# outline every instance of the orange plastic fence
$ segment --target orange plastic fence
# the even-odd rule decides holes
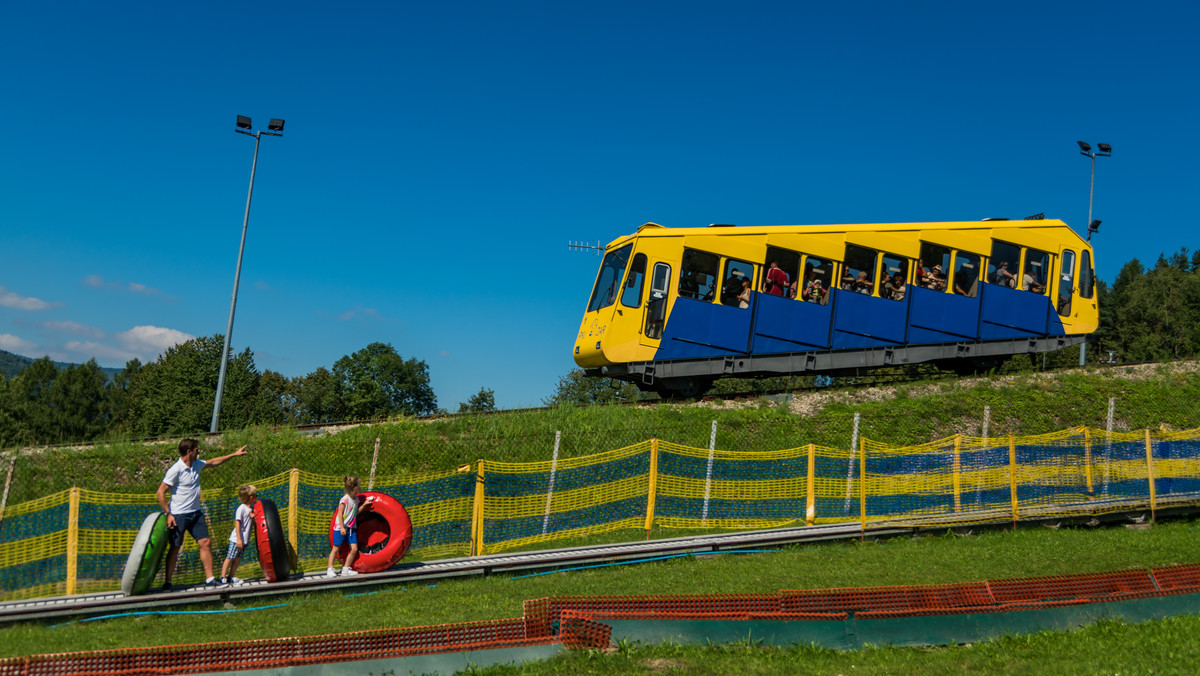
[[[549,597],[525,601],[522,618],[305,637],[40,655],[0,660],[0,676],[59,674],[83,675],[185,673],[243,670],[556,644],[577,648],[604,648],[611,642],[611,628],[602,622],[606,619],[842,620],[849,617],[874,618],[1016,611],[1200,592],[1200,563],[1149,569],[952,584],[779,591],[773,594]]]

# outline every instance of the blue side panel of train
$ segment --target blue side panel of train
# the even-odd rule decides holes
[[[1046,296],[989,284],[981,284],[976,298],[937,292],[909,285],[905,301],[900,302],[838,290],[832,291],[828,305],[802,302],[755,292],[749,310],[683,298],[676,300],[654,360],[663,360],[799,352],[835,349],[858,349],[903,345],[1064,336],[1064,328]]]

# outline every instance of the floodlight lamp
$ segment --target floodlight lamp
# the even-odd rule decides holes
[[[250,129],[252,126],[251,118],[247,116],[241,115],[237,115],[237,119],[236,126],[242,129]]]
[[[1111,153],[1112,149],[1110,144],[1103,143],[1099,143],[1098,146],[1099,150],[1104,153]]]
[[[1087,153],[1091,152],[1091,147],[1088,143],[1081,141],[1077,141],[1078,144],[1082,152]]]
[[[1098,231],[1101,223],[1098,219],[1091,222],[1088,227],[1089,232],[1094,232]]]
[[[285,122],[283,119],[272,118],[269,122],[268,128],[270,131],[281,132],[283,131]]]

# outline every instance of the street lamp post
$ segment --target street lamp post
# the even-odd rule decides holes
[[[1099,222],[1092,219],[1092,210],[1094,194],[1095,162],[1095,157],[1110,157],[1112,149],[1110,144],[1102,143],[1097,143],[1097,150],[1093,151],[1090,145],[1083,141],[1077,141],[1081,154],[1091,159],[1091,174],[1089,194],[1089,204],[1087,241],[1090,241],[1091,235],[1099,228]],[[1086,366],[1086,340],[1080,346],[1079,366]]]
[[[285,120],[272,118],[268,125],[268,131],[249,132],[252,125],[251,118],[238,114],[235,132],[255,137],[255,144],[249,186],[239,249],[227,326],[225,334],[217,387],[210,429],[210,434],[218,431],[219,416],[230,351],[230,345],[240,279],[240,275],[246,238],[259,146],[262,135],[275,136],[282,136]]]

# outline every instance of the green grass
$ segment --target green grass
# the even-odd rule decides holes
[[[1200,428],[1200,371],[1193,362],[1158,368],[1151,378],[1134,379],[1121,370],[1014,375],[991,379],[945,380],[868,390],[824,390],[815,395],[797,395],[797,402],[816,402],[812,412],[799,413],[763,400],[737,408],[706,405],[669,405],[566,407],[425,421],[407,420],[348,428],[334,434],[306,435],[293,430],[258,428],[226,432],[219,441],[203,441],[206,458],[247,445],[251,453],[205,476],[205,488],[233,488],[296,468],[321,475],[369,475],[376,438],[380,440],[377,477],[443,471],[481,459],[511,462],[545,461],[551,457],[556,431],[562,431],[559,458],[579,457],[630,445],[655,437],[690,446],[708,447],[712,421],[718,421],[717,448],[763,452],[812,444],[849,448],[855,412],[861,414],[861,436],[893,444],[922,443],[956,434],[981,436],[984,407],[991,406],[989,436],[1039,434],[1084,424],[1104,428],[1109,398],[1116,398],[1115,428],[1120,431],[1164,426],[1176,429]],[[12,505],[72,487],[119,493],[154,493],[167,467],[177,459],[176,440],[157,443],[109,442],[77,449],[58,448],[24,452],[19,456],[8,501]]]
[[[239,611],[216,615],[145,615],[88,622],[63,620],[0,626],[1,656],[321,634],[521,616],[523,600],[560,595],[614,595],[756,593],[793,589],[962,582],[1001,578],[1094,572],[1197,562],[1197,521],[1173,519],[1139,531],[1120,527],[1049,530],[1041,527],[986,532],[966,538],[949,533],[863,542],[836,542],[784,548],[772,553],[679,558],[658,562],[517,578],[497,576],[378,587],[364,594],[322,591],[239,602]],[[966,657],[953,657],[964,648],[917,650],[881,649],[849,653],[810,649],[724,648],[678,648],[659,646],[639,648],[625,655],[573,654],[536,667],[552,674],[594,668],[597,673],[624,673],[638,663],[661,658],[679,649],[694,673],[728,673],[721,663],[742,673],[771,673],[813,659],[834,673],[862,663],[871,673],[918,669],[929,659],[931,669],[949,670]],[[1110,660],[1142,659],[1142,651],[1097,647],[1110,636],[1130,636],[1123,645],[1167,645],[1161,633],[1185,635],[1197,628],[1194,618],[1126,627],[1106,622],[1089,644]],[[1005,639],[1027,651],[1027,656],[1009,664],[1016,670],[1033,669],[1038,659],[1063,660],[1059,651],[1045,647],[1052,638]],[[1011,659],[1003,649],[981,648],[971,654],[967,668],[989,670],[994,659]],[[1176,646],[1182,656],[1196,653],[1184,643]],[[221,609],[216,603],[190,610]],[[1101,669],[1084,668],[1073,673],[1091,673]]]

